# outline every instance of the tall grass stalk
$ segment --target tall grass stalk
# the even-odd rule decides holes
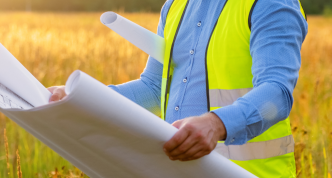
[[[313,164],[312,160],[313,162],[312,157],[312,153],[310,153],[309,156],[309,162],[310,170],[311,178],[315,178],[314,173],[314,169]]]
[[[7,174],[10,175],[10,170],[9,155],[9,150],[8,146],[9,148],[8,144],[9,146],[8,141],[8,139],[6,131],[6,129],[4,129],[4,138],[5,148],[6,156],[6,160]]]
[[[17,159],[17,172],[18,178],[22,178],[22,173],[20,159],[19,151],[17,149],[16,153]]]
[[[324,160],[324,177],[328,177],[328,167],[327,156],[325,146],[323,146],[323,150]]]

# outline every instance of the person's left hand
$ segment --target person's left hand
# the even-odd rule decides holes
[[[49,100],[50,103],[56,102],[61,100],[65,98],[67,96],[65,90],[65,86],[54,86],[47,89],[52,93],[52,94]]]
[[[194,117],[190,117],[185,119],[174,122],[172,125],[179,129],[179,130],[169,141],[164,144],[164,150],[167,155],[172,160],[189,161],[201,158],[202,157],[211,153],[217,145],[218,141],[226,139],[226,128],[221,120],[216,114],[212,113],[208,113],[201,116]]]

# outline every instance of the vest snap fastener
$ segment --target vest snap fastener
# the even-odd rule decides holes
[[[175,107],[175,110],[178,111],[179,109],[179,107]]]

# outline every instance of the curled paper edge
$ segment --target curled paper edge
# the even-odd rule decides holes
[[[165,39],[160,36],[138,25],[119,15],[113,12],[109,11],[102,14],[100,18],[101,23],[108,27],[121,36],[142,50],[158,61],[163,64],[164,63],[165,45]]]

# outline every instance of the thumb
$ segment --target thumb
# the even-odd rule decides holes
[[[179,128],[182,126],[183,120],[180,120],[176,121],[171,125],[177,128],[177,129],[181,129]]]
[[[54,102],[62,100],[66,95],[66,93],[64,91],[64,87],[60,87],[55,89],[54,88],[53,93],[49,100],[50,102]]]

